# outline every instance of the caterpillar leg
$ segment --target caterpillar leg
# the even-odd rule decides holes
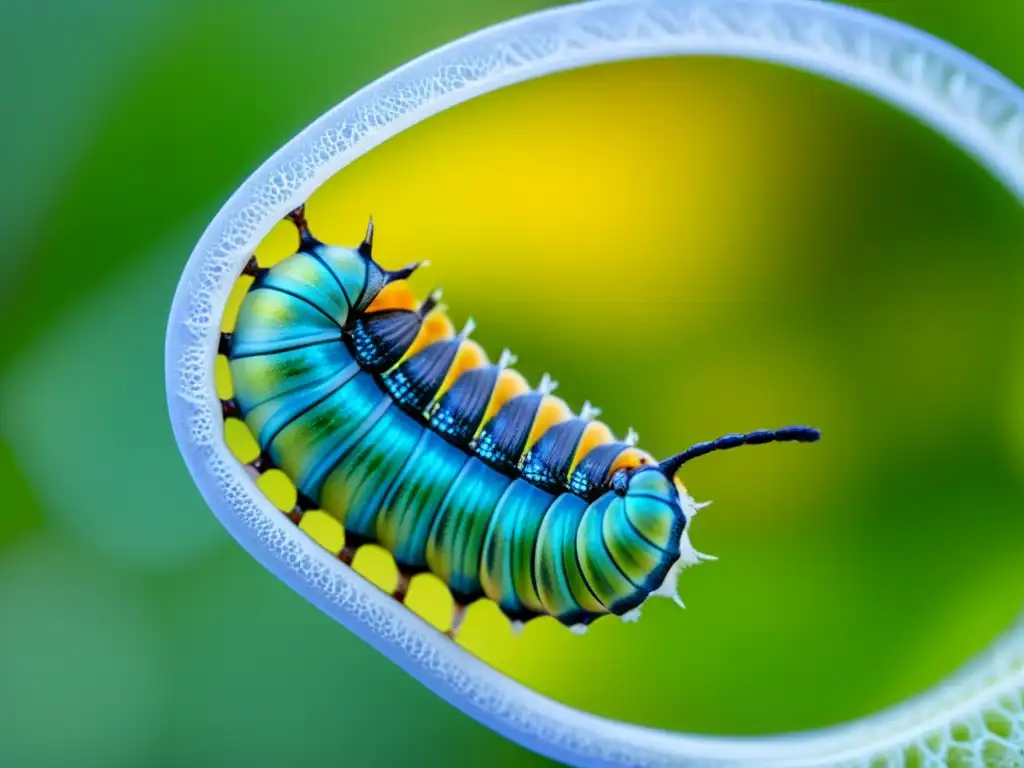
[[[453,606],[453,612],[451,626],[445,633],[451,640],[455,641],[464,621],[467,606],[454,601]]]
[[[351,566],[358,547],[352,544],[346,543],[338,555],[338,559],[347,566]]]
[[[229,332],[222,332],[220,338],[218,346],[218,355],[230,356],[231,345],[233,334]]]
[[[392,597],[398,601],[404,603],[404,601],[407,596],[411,580],[411,577],[407,574],[399,571],[398,576],[398,581],[395,589],[391,594]]]
[[[244,466],[245,470],[252,480],[256,481],[265,472],[273,468],[272,461],[264,454],[262,453],[253,460]]]
[[[297,525],[300,524],[306,512],[313,510],[318,509],[318,505],[305,495],[300,492],[297,495],[296,505],[290,511],[286,513],[290,520]]]
[[[221,400],[222,415],[224,419],[233,418],[241,419],[241,412],[237,402],[234,398],[226,400]]]

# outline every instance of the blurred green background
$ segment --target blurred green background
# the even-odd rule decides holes
[[[456,324],[472,313],[489,352],[511,346],[531,382],[550,370],[571,407],[592,399],[617,433],[632,425],[656,455],[731,431],[806,421],[826,431],[818,446],[750,449],[696,462],[683,478],[696,498],[716,501],[693,524],[695,545],[722,558],[682,574],[683,612],[666,600],[649,605],[636,626],[603,621],[581,639],[540,621],[516,639],[495,628],[467,627],[466,644],[504,671],[551,696],[593,712],[651,725],[713,733],[765,733],[823,725],[865,714],[924,689],[977,652],[1018,615],[1024,564],[1024,364],[1020,294],[1024,221],[1018,204],[949,144],[884,105],[813,77],[740,61],[674,60],[601,67],[499,92],[428,121],[357,162],[317,193],[310,214],[325,240],[355,242],[372,211],[385,264],[427,257],[435,264],[415,285],[443,284]],[[41,1],[0,6],[4,250],[0,302],[0,766],[542,765],[545,761],[495,736],[447,706],[264,572],[218,525],[187,476],[167,425],[162,365],[164,323],[177,278],[197,238],[227,197],[260,162],[341,98],[413,56],[481,26],[548,5],[527,1],[211,2]],[[892,0],[859,4],[937,33],[1024,83],[1024,6],[1014,0]]]

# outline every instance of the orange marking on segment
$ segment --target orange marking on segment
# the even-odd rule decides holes
[[[592,421],[586,427],[578,445],[569,470],[569,477],[579,462],[590,450],[598,446],[614,442],[616,441],[609,427],[600,421]]]
[[[465,340],[461,344],[450,369],[436,396],[435,400],[439,400],[455,382],[457,378],[467,371],[489,365],[489,360],[487,354],[479,344],[472,340]]]
[[[419,306],[419,302],[405,281],[400,281],[387,284],[378,294],[367,308],[365,312],[372,312],[397,309],[414,310]]]
[[[504,369],[499,374],[489,403],[477,433],[486,425],[507,401],[514,397],[531,391],[531,387],[520,373],[512,369]]]
[[[641,466],[656,464],[658,462],[648,453],[638,448],[631,447],[624,450],[614,461],[609,471],[609,476],[616,471],[621,468],[632,469]]]
[[[524,456],[548,429],[555,425],[571,419],[574,415],[565,401],[558,397],[549,394],[543,396],[541,403],[534,420],[524,451]]]
[[[434,342],[455,337],[455,328],[447,315],[439,309],[431,312],[427,315],[415,340],[398,364],[400,364]]]

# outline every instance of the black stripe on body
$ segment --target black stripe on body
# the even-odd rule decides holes
[[[357,318],[349,331],[349,337],[354,355],[364,369],[377,373],[389,370],[401,359],[413,344],[422,326],[422,317],[418,312],[407,310],[383,310],[383,311],[364,314]]]
[[[468,449],[484,418],[501,370],[498,366],[493,365],[466,371],[457,378],[451,387],[442,397],[430,415],[429,421],[430,427],[458,446]]]
[[[261,351],[244,354],[234,354],[229,351],[225,353],[229,360],[236,360],[254,357],[261,357],[299,350],[300,349],[319,345],[340,343],[339,338],[335,338],[325,339],[299,343],[281,347],[274,348],[267,352]]]
[[[384,376],[384,384],[395,401],[404,407],[420,415],[430,406],[447,377],[456,358],[462,339],[457,337],[452,339],[433,342]]]
[[[570,468],[578,446],[590,421],[585,419],[575,418],[550,426],[530,449],[525,458],[522,470],[523,478],[547,491],[557,492],[567,488]]]
[[[582,457],[573,471],[569,483],[569,490],[589,501],[598,497],[607,487],[610,471],[616,460],[624,451],[628,450],[631,446],[626,443],[616,442],[596,445]]]
[[[477,457],[499,470],[511,474],[519,475],[519,463],[545,394],[536,391],[525,393],[509,399],[487,423],[475,443],[474,450]]]
[[[300,294],[282,287],[257,279],[249,291],[260,289],[276,291],[276,292],[290,296],[317,310],[322,315],[329,320],[340,329],[341,325],[338,322],[337,318],[332,317],[329,313],[315,302],[308,298]]]

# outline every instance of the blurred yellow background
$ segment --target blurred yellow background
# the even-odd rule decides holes
[[[474,652],[534,689],[588,711],[650,725],[712,733],[763,733],[825,725],[872,711],[926,688],[978,651],[1017,615],[1024,571],[1021,259],[1024,223],[1018,204],[953,147],[887,106],[814,77],[739,61],[673,59],[599,67],[513,87],[443,113],[381,146],[325,184],[308,204],[312,229],[325,241],[355,244],[373,214],[378,258],[389,267],[430,258],[413,282],[421,294],[440,284],[457,326],[471,315],[491,356],[509,346],[530,382],[549,371],[573,408],[590,399],[619,435],[635,426],[644,447],[660,456],[726,432],[809,422],[825,432],[819,445],[752,448],[695,461],[682,477],[693,495],[716,502],[693,523],[694,545],[722,559],[684,572],[680,587],[688,610],[654,600],[636,625],[603,620],[579,638],[542,619],[514,638],[489,606],[478,606],[463,639]],[[17,183],[5,184],[6,280],[0,282],[0,499],[0,765],[538,765],[545,761],[505,742],[448,707],[264,572],[221,529],[189,481],[167,426],[162,379],[163,328],[178,274],[204,226],[250,170],[327,107],[396,64],[466,31],[545,5],[537,2],[354,3],[124,5],[110,0],[91,9],[3,9],[0,27],[20,107],[1,129]],[[862,5],[937,32],[1024,81],[1024,61],[1007,30],[1023,20],[1017,5],[895,1]],[[429,612],[443,597],[424,582],[413,601]]]

